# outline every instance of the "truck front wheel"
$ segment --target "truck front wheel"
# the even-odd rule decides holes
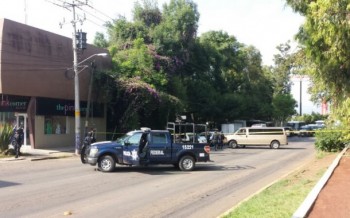
[[[179,166],[180,170],[185,171],[191,171],[193,170],[195,166],[195,162],[193,157],[188,155],[186,155],[181,158],[179,162]]]
[[[115,161],[111,156],[107,155],[106,155],[104,156],[103,156],[99,159],[98,164],[98,169],[102,171],[103,172],[110,172],[114,171],[115,167]]]

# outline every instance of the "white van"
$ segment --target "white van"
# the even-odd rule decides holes
[[[225,134],[229,147],[234,148],[240,147],[244,147],[250,145],[266,145],[271,147],[269,148],[278,149],[282,145],[288,145],[287,135],[283,127],[243,127],[238,130],[232,134]]]

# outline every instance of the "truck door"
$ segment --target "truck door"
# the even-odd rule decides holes
[[[138,132],[128,138],[124,141],[123,152],[123,163],[126,164],[135,165],[139,165],[139,158],[138,154],[139,144],[142,134],[142,132]]]
[[[152,162],[168,162],[171,160],[172,156],[171,140],[170,140],[168,132],[152,132],[150,139],[151,142],[151,146],[149,148],[149,160]]]

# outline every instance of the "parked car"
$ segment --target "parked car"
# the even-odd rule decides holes
[[[199,138],[201,141],[205,141],[205,143],[210,142],[211,142],[214,132],[215,131],[209,131],[207,132],[203,132],[199,134]]]
[[[301,127],[299,131],[299,134],[297,134],[301,137],[310,137],[314,135],[314,131],[310,125],[305,125]]]
[[[310,124],[302,126],[300,130],[299,129],[299,133],[298,135],[302,137],[313,137],[315,134],[315,132],[325,127],[324,126],[324,125],[313,124]]]
[[[206,143],[208,142],[210,143],[212,139],[215,132],[216,131],[209,131],[207,132],[203,132],[198,135],[198,141],[202,143]],[[227,144],[227,140],[226,136],[224,136],[223,143],[223,144]],[[218,133],[220,133],[219,131]]]
[[[290,127],[284,127],[287,137],[294,136],[295,134],[292,128]]]

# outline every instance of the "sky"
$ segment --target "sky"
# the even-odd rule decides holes
[[[238,41],[247,45],[253,45],[261,52],[264,65],[273,65],[273,55],[277,53],[276,46],[289,40],[293,43],[293,38],[305,18],[293,12],[289,6],[286,6],[285,0],[194,0],[197,4],[200,15],[198,34],[213,30],[221,30],[236,37]],[[73,28],[71,22],[73,18],[73,12],[61,7],[65,1],[70,2],[73,0],[12,0],[10,1],[1,1],[0,5],[0,17],[6,18],[12,20],[52,32],[69,37],[72,36]],[[116,18],[120,15],[125,16],[130,22],[132,19],[132,10],[136,0],[88,0],[89,6],[84,6],[80,7],[85,11],[85,21],[77,23],[77,28],[87,33],[88,41],[91,44],[96,32],[105,32],[104,23]],[[169,3],[171,0],[158,0],[158,5],[160,9],[164,3]],[[84,18],[84,14],[81,10],[77,9],[78,18]],[[63,24],[61,29],[60,24]]]
[[[214,30],[227,32],[230,35],[235,36],[238,41],[247,45],[251,45],[255,47],[260,51],[264,65],[273,65],[273,56],[279,52],[275,48],[280,44],[290,41],[294,49],[295,45],[294,36],[304,21],[304,17],[294,13],[290,7],[286,5],[285,0],[192,0],[197,4],[200,15],[198,31],[199,36],[205,32]],[[65,2],[72,2],[72,0],[12,0],[10,1],[1,1],[0,6],[0,17],[5,18],[59,34],[68,37],[72,37],[73,27],[71,22],[73,19],[73,12],[67,8],[62,7]],[[136,0],[88,0],[88,6],[79,7],[84,10],[76,9],[78,19],[85,20],[77,23],[77,29],[87,32],[87,37],[88,43],[92,43],[96,32],[100,32],[105,33],[106,30],[104,26],[105,22],[116,18],[120,15],[124,16],[130,21],[132,21],[132,10]],[[171,0],[158,0],[158,5],[161,10],[163,3],[169,3]],[[86,0],[80,0],[82,3]]]

